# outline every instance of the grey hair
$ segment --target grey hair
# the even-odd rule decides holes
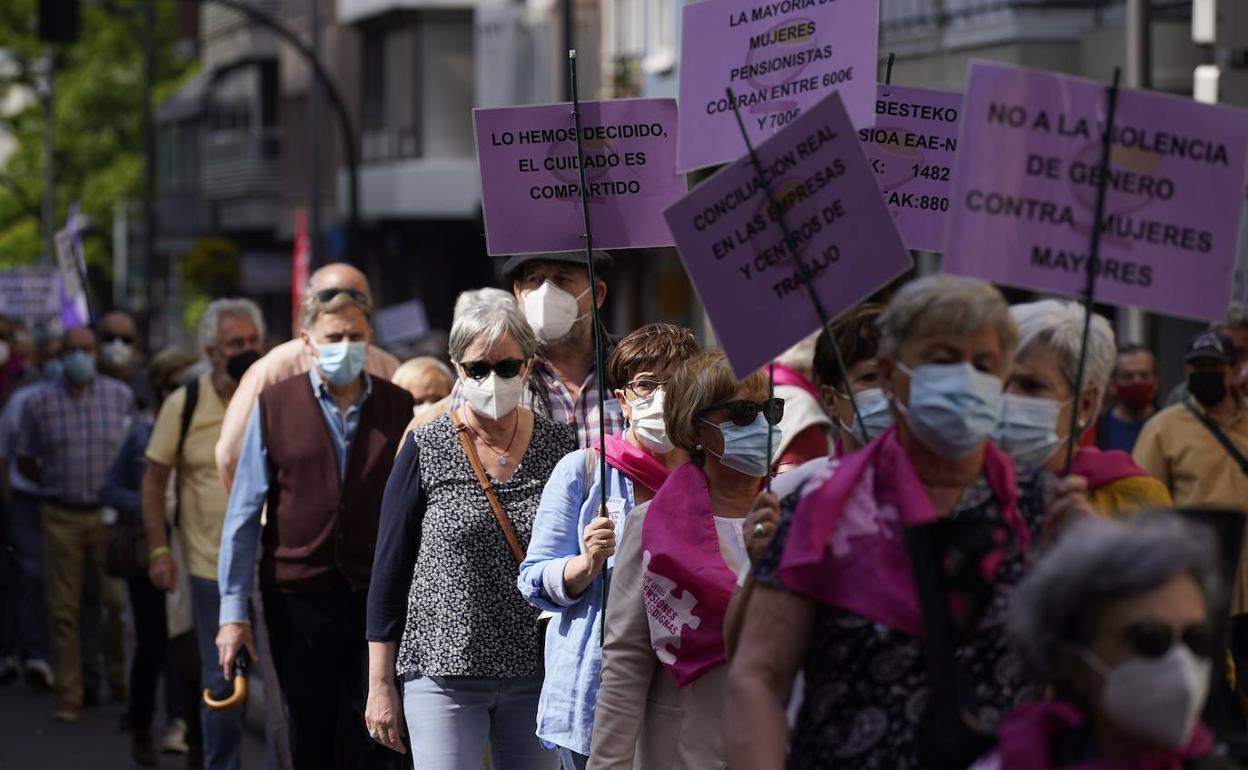
[[[482,342],[488,349],[509,334],[519,346],[525,359],[531,358],[536,352],[538,345],[534,332],[514,301],[505,303],[470,305],[465,312],[454,320],[449,337],[449,358],[459,364],[467,349],[476,341]]]
[[[300,327],[305,330],[311,330],[319,316],[326,313],[337,313],[349,307],[355,307],[363,313],[370,327],[373,319],[374,308],[370,300],[358,298],[345,292],[336,294],[325,302],[318,300],[316,292],[304,293],[300,307]]]
[[[262,344],[266,334],[266,328],[261,310],[252,300],[244,298],[225,298],[212,301],[206,308],[198,324],[197,335],[200,350],[217,344],[221,318],[226,317],[246,318],[252,321],[256,328]]]
[[[893,297],[876,322],[881,334],[879,355],[895,355],[899,347],[907,341],[924,338],[935,333],[945,333],[958,336],[971,335],[986,327],[995,327],[1006,360],[1012,360],[1017,345],[1018,333],[1007,304],[1000,292],[990,284],[979,279],[945,274],[935,274],[915,280],[903,286]]]
[[[1067,645],[1085,646],[1091,642],[1097,617],[1108,603],[1157,588],[1180,574],[1191,574],[1202,591],[1210,616],[1217,614],[1222,598],[1218,551],[1213,533],[1206,527],[1190,524],[1170,513],[1146,512],[1124,523],[1090,516],[1072,523],[1017,587],[1011,597],[1006,633],[1026,665],[1046,682],[1062,685],[1068,672],[1062,651]]]
[[[456,300],[453,311],[453,321],[458,319],[468,310],[478,305],[516,304],[514,296],[505,290],[490,287],[462,291]]]
[[[1048,299],[1011,306],[1010,311],[1019,329],[1019,352],[1025,352],[1034,344],[1046,345],[1056,354],[1060,370],[1075,398],[1081,395],[1073,393],[1077,376],[1085,315],[1085,308],[1076,302]],[[1095,386],[1097,390],[1097,399],[1091,410],[1094,414],[1098,411],[1114,369],[1116,357],[1116,344],[1113,330],[1108,320],[1097,314],[1093,314],[1087,346],[1084,388]]]

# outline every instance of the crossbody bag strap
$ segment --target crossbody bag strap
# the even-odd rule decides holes
[[[517,535],[484,469],[472,441],[467,432],[467,428],[458,415],[452,412],[451,416],[457,435],[472,468],[477,477],[479,483],[489,502],[497,521],[518,564],[523,562],[525,554]]]
[[[1219,426],[1194,406],[1186,397],[1182,402],[1190,413],[1198,419],[1205,427],[1219,442],[1227,452],[1238,464],[1242,472],[1248,475],[1248,461]]]

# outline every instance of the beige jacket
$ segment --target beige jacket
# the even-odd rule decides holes
[[[727,666],[720,666],[680,689],[653,653],[642,588],[641,534],[648,504],[643,504],[628,515],[616,558],[608,599],[601,682],[595,712],[589,770],[715,770],[726,767],[723,752],[722,714],[727,678]]]
[[[271,385],[310,370],[316,361],[300,338],[296,338],[276,346],[247,370],[227,407],[215,452],[218,472],[228,492],[231,488],[251,412],[261,392]],[[372,376],[390,380],[399,365],[397,358],[382,349],[369,344],[364,370]]]

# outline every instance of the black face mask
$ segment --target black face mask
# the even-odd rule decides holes
[[[1227,390],[1224,373],[1220,371],[1197,371],[1189,374],[1187,388],[1192,395],[1202,406],[1209,408],[1221,402],[1227,396]]]
[[[229,358],[226,364],[226,371],[228,375],[236,381],[240,381],[247,370],[257,361],[261,358],[260,354],[253,350],[247,350]]]

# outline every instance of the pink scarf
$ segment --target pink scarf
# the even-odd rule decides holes
[[[736,577],[725,563],[721,552],[705,476],[696,464],[689,462],[674,470],[650,503],[642,533],[643,588],[653,651],[681,688],[724,662],[723,623],[728,603],[736,587]]]
[[[921,639],[924,626],[904,541],[903,527],[926,523],[939,518],[893,426],[858,452],[841,458],[833,476],[799,503],[792,521],[778,572],[779,580],[792,591],[828,605],[835,606]],[[1016,508],[1017,491],[1012,462],[999,449],[985,444],[984,471],[1001,508],[1003,521],[1012,529],[1019,547],[1026,549],[1029,537],[1026,525]],[[986,579],[991,580],[1004,554],[985,562]]]
[[[605,458],[608,465],[617,469],[635,483],[640,484],[654,493],[662,486],[668,477],[669,471],[665,465],[656,458],[631,444],[619,436],[609,434],[606,438],[606,449]],[[596,442],[594,447],[602,458],[603,454],[601,442]]]
[[[775,385],[786,385],[799,388],[805,391],[815,398],[817,402],[821,402],[818,390],[805,376],[789,366],[776,362],[774,366],[774,373],[773,377]],[[768,367],[764,367],[765,372]]]
[[[1044,701],[1020,707],[1007,716],[1001,726],[998,753],[1002,770],[1051,770],[1050,750],[1054,738],[1074,732],[1082,726],[1085,720],[1083,714],[1072,705],[1058,701]],[[1187,746],[1181,751],[1166,751],[1145,755],[1132,760],[1100,760],[1073,765],[1066,770],[1181,770],[1184,761],[1203,757],[1213,749],[1213,736],[1203,724],[1198,724]]]

